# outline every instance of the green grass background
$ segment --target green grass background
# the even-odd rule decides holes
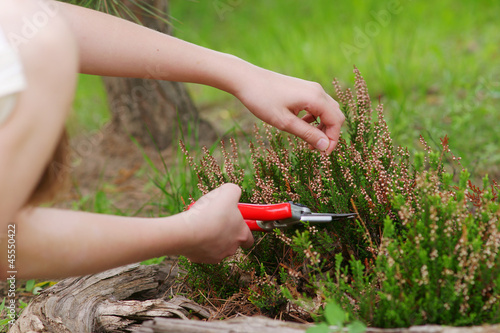
[[[498,173],[500,161],[500,132],[497,128],[500,121],[500,23],[498,17],[500,2],[464,0],[418,1],[401,0],[391,1],[337,1],[327,0],[307,1],[291,0],[287,1],[243,0],[207,1],[170,0],[170,10],[176,36],[191,42],[221,51],[231,53],[260,66],[289,75],[320,82],[328,92],[333,93],[331,82],[335,76],[345,87],[353,85],[352,67],[356,65],[366,79],[372,98],[381,100],[384,104],[388,122],[396,143],[407,146],[412,150],[419,149],[418,138],[421,133],[429,142],[437,144],[447,133],[453,151],[463,158],[464,165],[475,174]],[[95,129],[108,118],[102,86],[95,78],[82,75],[75,106],[76,113],[71,124],[77,121],[83,125],[73,126],[73,132]],[[225,102],[232,97],[209,87],[190,86],[197,104]]]

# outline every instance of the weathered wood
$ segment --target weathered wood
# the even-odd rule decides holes
[[[258,317],[240,317],[224,321],[204,322],[200,321],[158,318],[146,322],[134,332],[137,333],[300,333],[305,332],[310,325],[286,322],[271,319],[257,316]],[[500,325],[491,325],[472,327],[452,327],[432,325],[416,326],[408,328],[387,329],[373,328],[368,328],[366,333],[496,333],[500,332]],[[349,332],[345,328],[342,332]],[[332,326],[332,331],[336,331]]]
[[[129,331],[137,327],[144,321],[157,317],[176,317],[185,318],[190,310],[195,312],[200,316],[209,317],[210,313],[195,303],[183,297],[176,297],[168,302],[160,298],[171,286],[177,277],[177,270],[169,266],[161,266],[157,265],[147,266],[135,264],[106,271],[98,274],[66,279],[46,290],[36,297],[23,312],[10,331],[17,333],[33,331],[58,333],[63,332],[104,332]],[[144,300],[152,295],[154,299]]]
[[[209,322],[189,320],[180,320],[160,318],[155,318],[154,320],[146,322],[134,332],[137,333],[202,333],[289,333],[303,333],[309,325],[274,320],[264,317],[256,316],[254,317],[240,317],[224,321],[213,321]]]

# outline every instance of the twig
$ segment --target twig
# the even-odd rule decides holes
[[[353,199],[351,197],[351,202],[357,216],[362,225],[363,225],[367,239],[369,242],[371,247],[374,248],[373,242],[372,241],[371,236],[365,224],[358,211]]]

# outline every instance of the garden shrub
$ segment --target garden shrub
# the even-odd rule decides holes
[[[303,141],[264,126],[264,133],[256,129],[249,144],[250,162],[246,162],[235,139],[230,140],[230,151],[221,143],[221,162],[206,148],[198,164],[181,142],[182,149],[199,180],[198,187],[204,194],[228,181],[242,186],[241,202],[270,204],[290,201],[299,202],[318,212],[333,213],[356,212],[358,216],[356,220],[336,221],[320,227],[310,225],[258,235],[254,247],[218,265],[197,265],[183,259],[187,283],[194,289],[209,290],[212,298],[227,297],[230,292],[245,292],[249,301],[268,315],[307,320],[321,312],[326,300],[340,304],[345,311],[367,324],[383,327],[407,326],[426,323],[449,324],[473,324],[499,321],[500,255],[498,185],[485,178],[483,189],[473,186],[466,171],[462,171],[458,186],[454,185],[453,176],[445,172],[444,159],[457,160],[449,150],[447,138],[442,139],[442,152],[435,152],[421,139],[426,153],[417,153],[412,163],[407,149],[394,147],[383,113],[383,107],[380,103],[373,113],[366,83],[355,68],[355,89],[342,91],[334,80],[338,100],[346,117],[347,134],[342,136],[334,153],[328,155],[309,149]]]

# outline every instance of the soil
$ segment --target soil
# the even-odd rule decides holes
[[[103,191],[117,209],[126,213],[131,213],[146,205],[142,214],[147,214],[148,204],[154,201],[155,196],[159,196],[159,190],[152,187],[145,191],[145,187],[149,180],[147,167],[141,151],[130,139],[118,136],[111,133],[102,136],[101,132],[74,138],[71,143],[74,156],[71,175],[73,185],[69,193],[54,205],[61,208],[71,208],[72,202],[80,200],[86,196],[92,197],[99,190]],[[158,168],[163,157],[168,162],[172,160],[172,148],[168,148],[160,153],[151,148],[145,147],[144,152]],[[80,147],[90,147],[88,151]]]
[[[73,153],[73,163],[71,167],[71,172],[73,185],[69,193],[61,198],[54,206],[62,208],[71,208],[75,200],[80,200],[86,196],[93,196],[99,190],[104,191],[115,207],[126,214],[135,214],[139,210],[138,216],[151,216],[152,210],[157,209],[152,203],[156,202],[161,194],[160,190],[150,185],[151,167],[145,162],[144,153],[159,170],[163,170],[163,160],[168,166],[176,163],[178,145],[173,145],[159,152],[153,147],[142,147],[143,151],[127,137],[119,135],[104,126],[102,130],[95,133],[88,133],[74,137],[71,141],[71,145]],[[200,113],[213,126],[223,139],[229,128],[235,128],[229,135],[240,137],[245,133],[250,133],[256,120],[238,101],[231,101],[223,105],[206,105],[200,108]],[[211,146],[214,142],[202,141],[200,145]]]

